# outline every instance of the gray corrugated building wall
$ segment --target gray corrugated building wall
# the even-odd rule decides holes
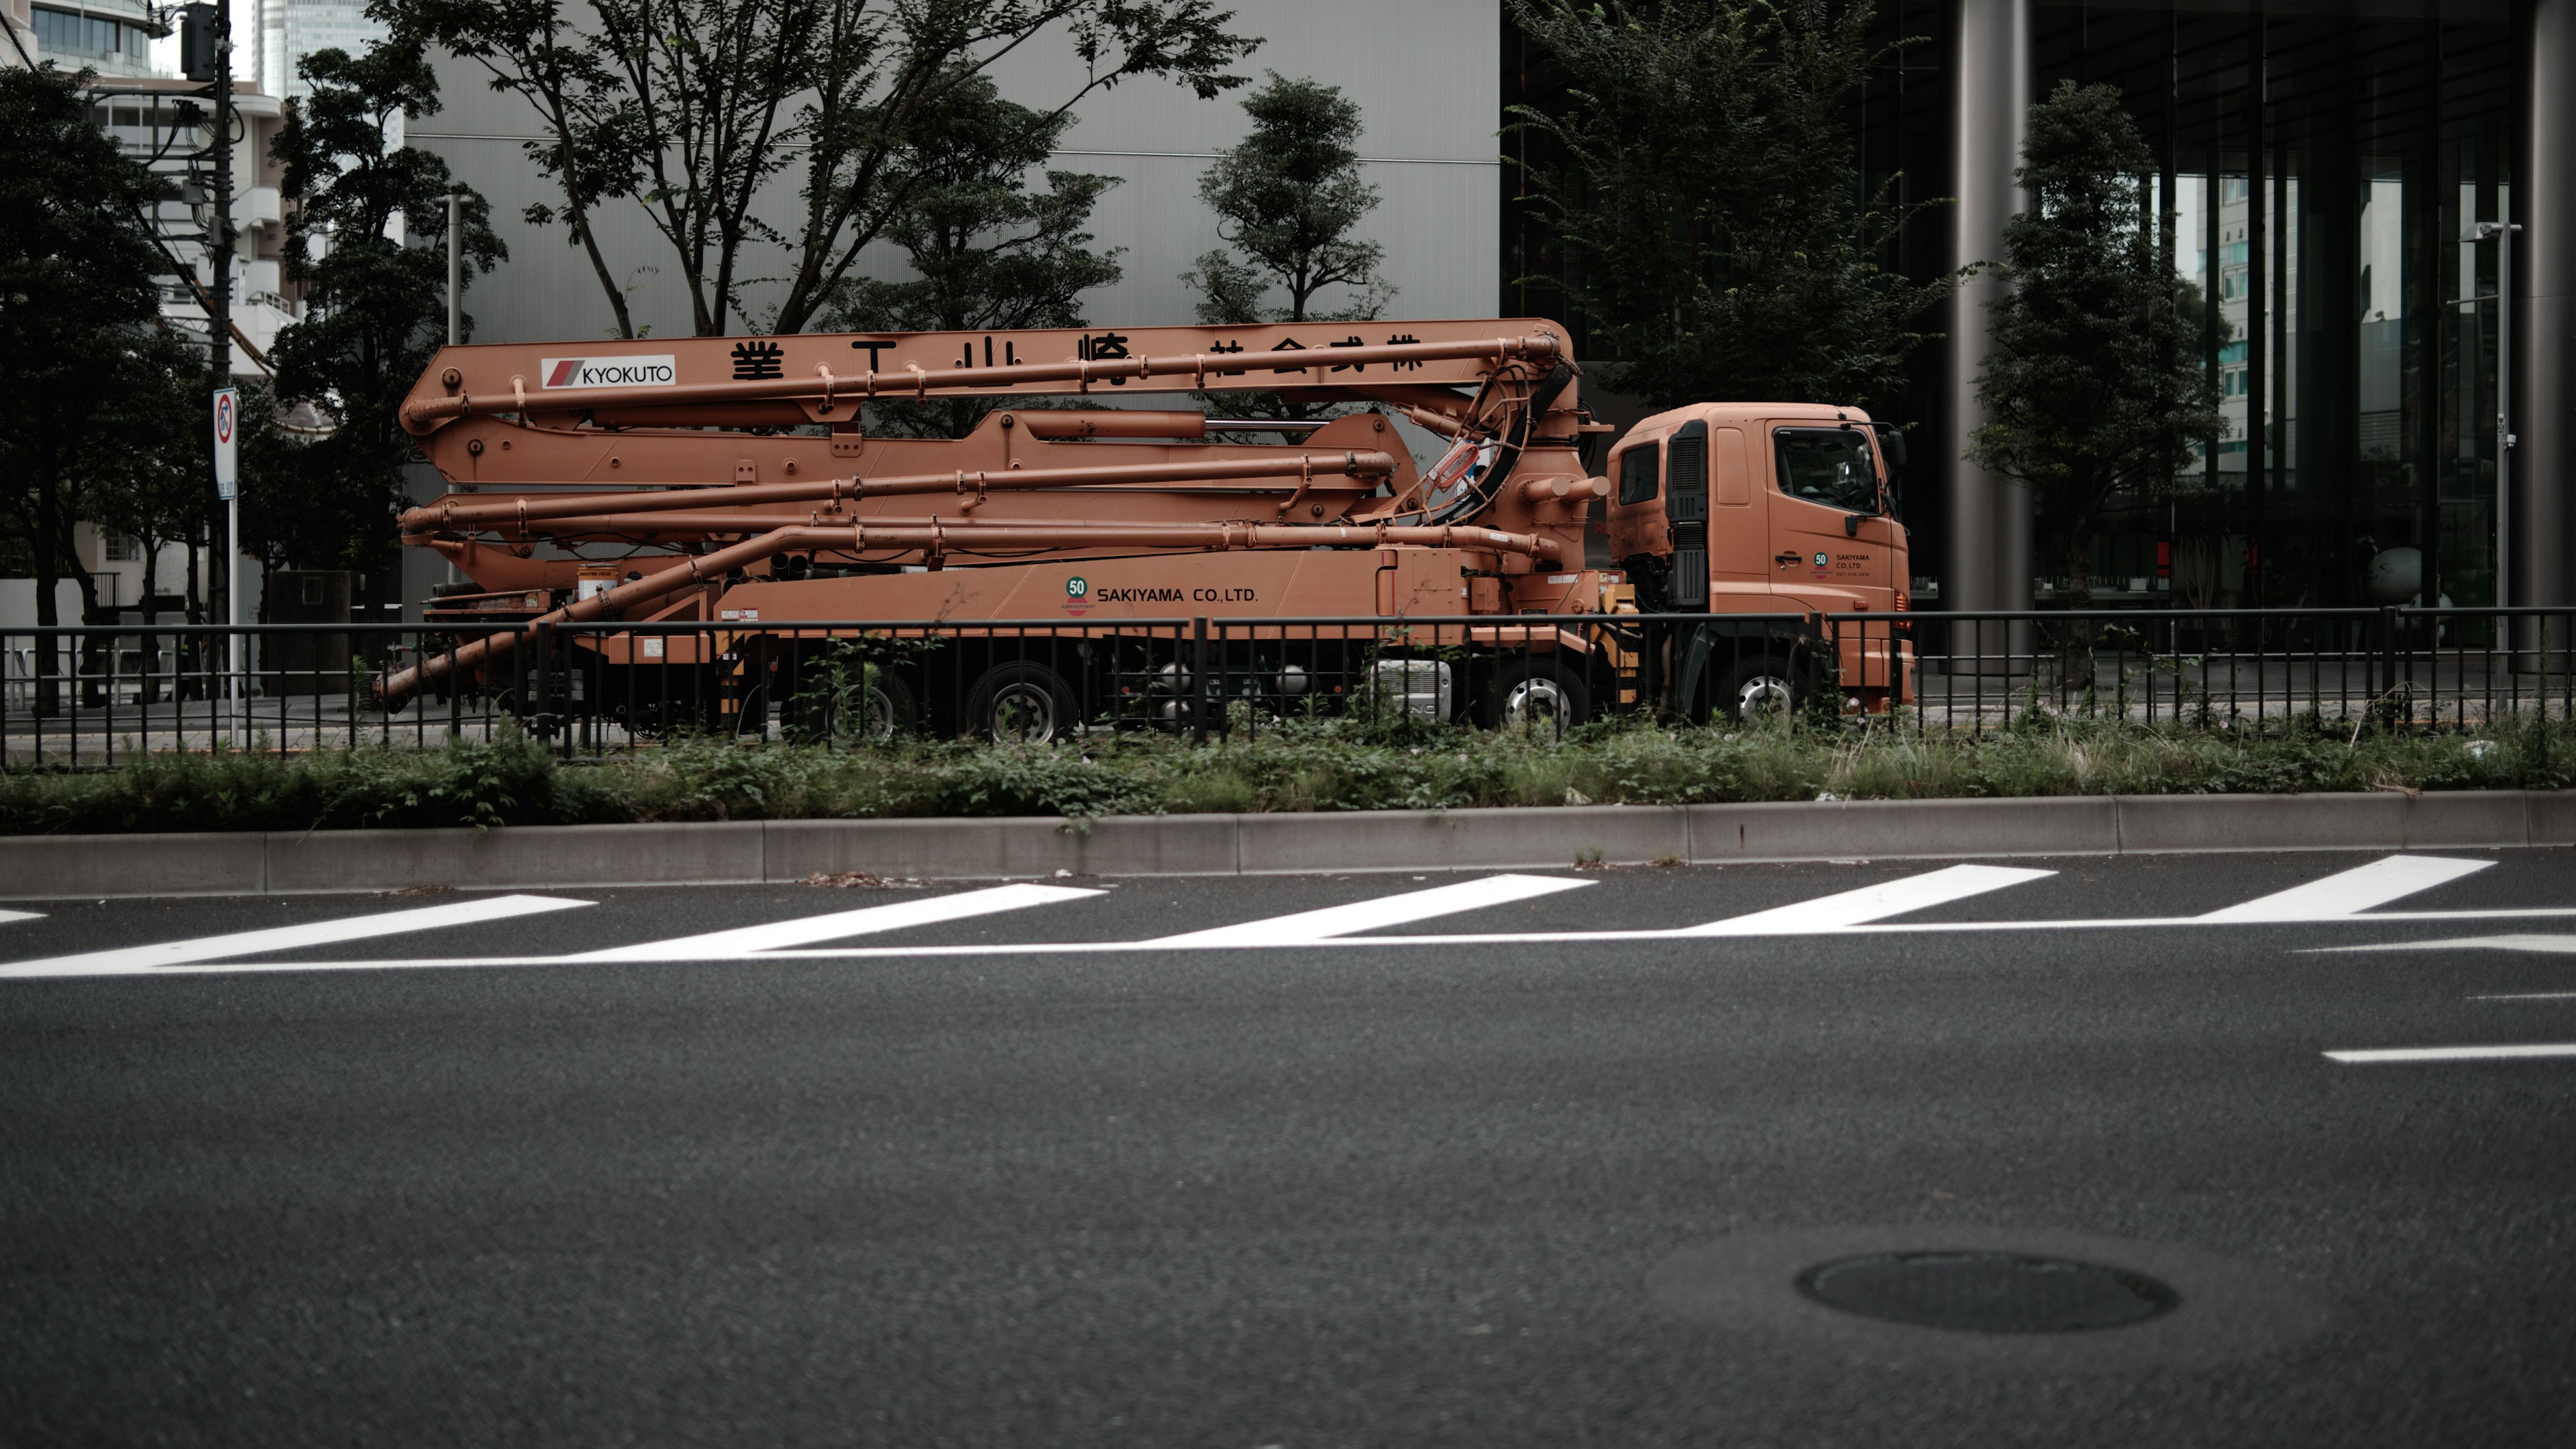
[[[1385,314],[1392,319],[1491,315],[1499,293],[1499,15],[1496,0],[1411,0],[1399,6],[1353,0],[1235,0],[1233,29],[1265,42],[1238,70],[1258,83],[1265,69],[1339,86],[1362,107],[1366,128],[1359,148],[1384,199],[1361,230],[1386,247],[1385,275],[1400,289]],[[1085,297],[1091,321],[1140,326],[1192,321],[1192,297],[1177,275],[1218,241],[1215,221],[1197,197],[1197,176],[1248,128],[1237,91],[1206,102],[1168,81],[1138,78],[1084,100],[1054,166],[1121,177],[1092,218],[1098,246],[1123,248],[1124,280]],[[478,341],[596,338],[612,333],[611,310],[586,260],[560,226],[536,227],[520,219],[528,205],[557,199],[520,147],[539,130],[525,101],[489,90],[485,73],[469,62],[440,61],[445,110],[411,125],[410,143],[442,154],[459,177],[489,198],[512,261],[468,290]],[[598,228],[604,250],[626,287],[637,325],[663,337],[690,333],[690,309],[671,254],[634,202],[613,203]],[[1061,44],[1023,48],[994,70],[1004,96],[1028,105],[1052,104],[1080,87],[1082,62]],[[784,288],[756,282],[743,289],[751,317],[728,330],[754,332]],[[902,275],[900,253],[879,246],[863,259],[873,275]],[[747,259],[753,277],[784,270],[782,254],[772,250]],[[793,202],[793,176],[780,178],[779,201]]]

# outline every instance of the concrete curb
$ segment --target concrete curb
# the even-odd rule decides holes
[[[1113,817],[1078,823],[1054,818],[793,821],[432,830],[0,837],[0,899],[379,891],[431,884],[472,889],[787,883],[817,871],[867,870],[883,875],[959,879],[1075,875],[1195,875],[1567,867],[1584,859],[1619,864],[2090,855],[2261,850],[2485,848],[2576,845],[2576,791],[2055,798]]]

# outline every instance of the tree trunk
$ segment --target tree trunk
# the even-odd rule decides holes
[[[2079,521],[2071,526],[2066,540],[2064,561],[2067,572],[2067,602],[2070,610],[2079,613],[2091,610],[2093,602],[2090,575],[2089,528]]]
[[[144,556],[139,613],[146,630],[139,638],[142,673],[139,688],[138,702],[143,705],[157,704],[159,696],[158,677],[156,673],[156,638],[150,627],[157,622],[156,596],[158,575],[158,555],[162,540],[148,535],[139,537]]]
[[[36,624],[39,632],[35,642],[34,711],[41,718],[61,714],[62,655],[60,637],[46,632],[61,625],[55,595],[60,576],[55,546],[59,505],[56,482],[49,459],[40,458],[36,468],[36,513],[32,544],[36,591]]]
[[[188,542],[185,587],[185,618],[188,625],[197,626],[205,623],[200,567],[204,546],[193,532]],[[202,660],[202,635],[191,633],[175,652],[176,668],[188,672],[174,688],[174,698],[183,701],[193,695],[190,680],[202,680],[202,674],[198,670]],[[196,687],[194,693],[202,695],[202,687]]]
[[[107,705],[111,701],[105,661],[113,656],[114,642],[111,635],[103,648],[95,636],[82,636],[78,646],[75,669],[83,671],[87,682],[83,689],[83,702],[94,707]],[[95,576],[77,561],[67,525],[62,542],[62,558],[68,565],[81,598],[81,625],[91,626],[101,622]]]

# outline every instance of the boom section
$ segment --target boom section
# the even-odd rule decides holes
[[[861,405],[876,399],[1225,390],[1357,394],[1481,386],[1515,362],[1543,369],[1572,356],[1559,327],[1540,318],[1455,321],[1296,323],[1117,329],[1034,329],[1004,332],[865,333],[453,346],[441,349],[401,408],[402,424],[418,437],[474,415],[589,415],[647,427],[661,418],[675,426],[754,426],[780,419],[782,405],[804,421],[855,427]]]

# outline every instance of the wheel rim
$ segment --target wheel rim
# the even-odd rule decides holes
[[[1037,684],[1018,682],[1003,687],[995,696],[990,717],[991,733],[996,740],[1026,743],[1045,743],[1053,738],[1057,730],[1055,701],[1050,691]]]
[[[1781,714],[1789,711],[1793,703],[1792,691],[1787,681],[1776,676],[1760,675],[1743,682],[1739,687],[1736,704],[1739,716]]]
[[[865,690],[862,705],[861,736],[872,742],[882,743],[891,739],[897,729],[893,699],[882,686],[871,684]]]
[[[1500,723],[1506,728],[1519,728],[1544,723],[1563,728],[1572,725],[1570,702],[1561,687],[1553,680],[1535,678],[1519,681],[1507,693],[1500,712]]]

